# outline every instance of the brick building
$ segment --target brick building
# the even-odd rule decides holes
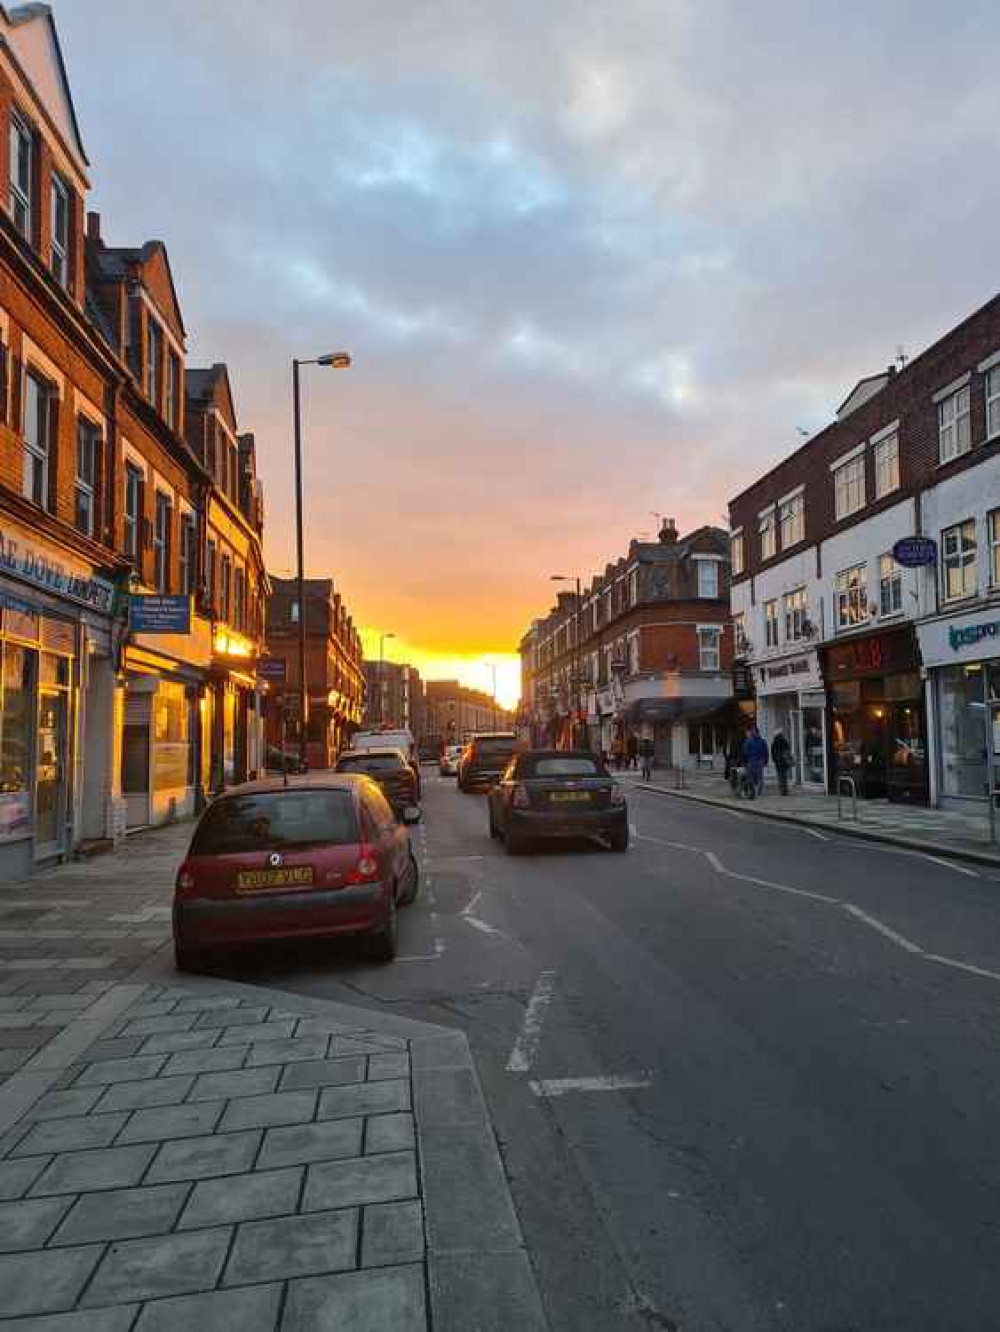
[[[849,775],[865,795],[987,808],[989,793],[1000,786],[1000,665],[1000,297],[996,297],[907,364],[861,380],[845,401],[831,424],[731,501],[734,618],[741,656],[752,669],[762,730],[769,737],[780,727],[793,742],[799,781],[825,789]],[[895,557],[927,561],[911,567]]]
[[[465,686],[454,680],[426,682],[426,718],[424,735],[426,742],[463,743],[478,733],[513,730],[515,722],[513,714],[499,707],[490,695],[482,691]]]
[[[305,586],[306,670],[308,686],[307,758],[311,770],[331,767],[362,721],[365,702],[365,666],[360,635],[332,579],[306,579]],[[269,683],[266,732],[268,746],[297,753],[296,728],[300,704],[298,590],[297,579],[272,578],[267,608],[266,641],[269,656],[265,668]],[[284,700],[292,701],[286,710]]]
[[[704,526],[679,539],[673,520],[667,519],[656,542],[632,541],[626,554],[581,589],[579,604],[575,592],[561,592],[548,616],[535,622],[522,641],[522,687],[531,709],[521,713],[534,743],[587,745],[610,752],[616,740],[626,740],[630,733],[653,739],[658,763],[680,764],[693,755],[708,762],[723,751],[732,698],[732,637],[729,618],[729,547],[723,530]]]
[[[417,669],[409,664],[384,661],[367,661],[364,666],[367,686],[365,724],[370,727],[382,726],[409,729],[415,738],[423,735],[425,724],[424,684]]]
[[[85,224],[89,171],[54,23],[47,6],[0,9],[0,170],[6,183],[0,215],[0,651],[4,684],[0,708],[0,878],[23,874],[37,862],[67,855],[83,841],[120,838],[126,829],[194,810],[210,784],[212,770],[236,780],[256,767],[255,672],[263,572],[257,554],[247,549],[246,633],[239,645],[248,698],[247,738],[237,762],[226,764],[208,714],[220,631],[232,626],[200,594],[203,585],[206,522],[219,488],[185,438],[185,330],[165,247],[156,241],[132,248],[108,248],[94,216]],[[130,632],[130,598],[144,593],[172,596],[187,632]],[[259,549],[260,529],[250,524],[249,542]]]

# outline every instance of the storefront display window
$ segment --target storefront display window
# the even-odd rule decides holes
[[[32,741],[34,730],[36,651],[6,642],[2,647],[3,694],[0,721],[0,839],[9,840],[31,832],[31,797]]]
[[[946,796],[981,798],[987,793],[986,706],[984,695],[982,665],[944,667],[938,672],[941,737],[943,791]]]
[[[824,709],[818,706],[805,706],[802,710],[802,782],[823,785],[825,779]]]
[[[190,743],[189,709],[184,686],[178,683],[161,681],[155,698],[153,710],[154,729],[153,766],[153,784],[157,791],[183,789],[188,783],[190,764]]]

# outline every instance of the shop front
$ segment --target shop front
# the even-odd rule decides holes
[[[209,731],[210,738],[209,789],[214,792],[251,779],[264,771],[264,719],[263,696],[257,676],[259,649],[250,639],[222,626],[215,626],[210,674]]]
[[[851,777],[862,798],[886,797],[891,801],[927,805],[929,798],[926,713],[917,642],[911,625],[840,642],[824,649],[823,671],[827,686],[829,757],[832,791],[841,776]]]
[[[959,614],[925,622],[918,627],[920,650],[928,675],[928,691],[934,743],[937,804],[965,811],[977,805],[988,812],[996,833],[1000,828],[1000,741],[1000,605],[979,612]]]
[[[779,730],[789,742],[793,756],[792,782],[807,788],[827,790],[826,700],[818,650],[811,650],[771,660],[754,667],[757,705],[757,724],[769,745]]]

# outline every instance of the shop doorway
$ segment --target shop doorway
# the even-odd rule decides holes
[[[43,688],[39,692],[36,744],[35,819],[35,857],[40,860],[59,855],[64,851],[66,815],[66,752],[68,732],[67,720],[67,694],[61,690]]]
[[[150,822],[150,748],[151,700],[150,693],[128,694],[126,702],[122,755],[122,789],[126,804],[126,828],[146,827]]]

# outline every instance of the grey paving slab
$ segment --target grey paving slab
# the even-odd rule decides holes
[[[103,1253],[101,1245],[89,1245],[65,1250],[39,1250],[0,1257],[0,1310],[11,1316],[53,1312],[72,1308]]]
[[[291,1281],[289,1286],[281,1332],[364,1332],[383,1332],[386,1328],[399,1332],[425,1332],[427,1328],[423,1271],[421,1264],[354,1272],[341,1275]],[[467,1322],[462,1332],[478,1332],[478,1324]],[[513,1332],[517,1325],[512,1323],[505,1332]]]
[[[369,1081],[400,1078],[408,1078],[410,1074],[410,1062],[408,1054],[404,1052],[392,1052],[381,1054],[369,1055],[367,1075]]]
[[[42,1247],[55,1229],[71,1202],[72,1198],[42,1198],[38,1199],[27,1199],[0,1204],[0,1253],[11,1252]]]
[[[331,1042],[331,1053],[342,1054],[405,1051],[408,1045],[407,1039],[371,1031],[366,1031],[350,1035],[335,1035]]]
[[[369,1117],[365,1122],[364,1150],[366,1155],[375,1153],[408,1150],[413,1149],[415,1138],[413,1117],[406,1112],[386,1115]]]
[[[304,1171],[302,1166],[277,1170],[263,1170],[243,1175],[233,1175],[197,1183],[178,1225],[179,1229],[218,1225],[290,1214],[297,1211]]]
[[[94,1107],[95,1111],[131,1110],[178,1103],[186,1097],[195,1079],[193,1075],[183,1075],[112,1085],[104,1092],[102,1098]]]
[[[413,1091],[415,1112],[420,1123],[465,1124],[478,1124],[488,1117],[476,1073],[472,1068],[422,1069],[414,1079]]]
[[[146,1179],[147,1183],[168,1182],[242,1173],[251,1169],[260,1141],[260,1130],[227,1134],[219,1134],[164,1143],[160,1149]]]
[[[523,1250],[507,1253],[430,1255],[429,1276],[435,1332],[467,1332],[473,1327],[479,1332],[548,1332],[549,1323],[544,1314],[529,1262]]]
[[[195,1080],[187,1099],[191,1101],[207,1099],[222,1099],[262,1095],[272,1092],[276,1087],[281,1070],[277,1065],[258,1068],[200,1074]]]
[[[355,1265],[359,1217],[357,1210],[341,1210],[246,1223],[239,1227],[223,1280],[225,1286],[349,1269]]]
[[[265,1021],[270,1010],[264,1006],[237,1007],[227,1006],[209,1009],[200,1013],[195,1024],[197,1029],[216,1029],[232,1027],[239,1025],[256,1025]]]
[[[359,1118],[267,1129],[257,1168],[272,1168],[361,1155],[363,1121]]]
[[[183,1012],[236,1008],[241,1005],[240,997],[229,995],[193,995],[189,992],[179,991],[169,991],[162,997],[165,999],[176,996],[176,1012]]]
[[[196,1019],[196,1015],[189,1012],[177,1012],[169,1014],[134,1018],[129,1017],[123,1029],[123,1036],[144,1036],[185,1031],[192,1027]]]
[[[416,1160],[413,1152],[399,1152],[311,1164],[308,1169],[301,1211],[307,1212],[415,1197],[417,1193]]]
[[[10,1155],[14,1157],[63,1152],[110,1146],[129,1116],[123,1113],[117,1113],[59,1118],[37,1123],[18,1145]]]
[[[259,1041],[251,1046],[247,1060],[247,1066],[258,1066],[277,1063],[286,1063],[324,1058],[327,1053],[328,1037],[324,1035],[301,1038],[291,1037],[286,1039]]]
[[[46,1093],[31,1109],[28,1116],[35,1121],[39,1121],[73,1116],[85,1114],[93,1108],[104,1092],[102,1087],[74,1088]]]
[[[31,1189],[31,1196],[37,1196],[112,1189],[132,1186],[138,1183],[156,1151],[155,1147],[146,1145],[132,1145],[64,1154],[55,1157]]]
[[[291,1037],[296,1024],[294,1020],[275,1022],[266,1022],[250,1025],[227,1026],[223,1031],[219,1041],[220,1045],[245,1044],[252,1042],[283,1039]]]
[[[282,1288],[280,1284],[269,1284],[154,1301],[145,1305],[134,1332],[179,1332],[183,1329],[196,1329],[200,1332],[274,1332],[280,1307]]]
[[[378,1082],[327,1088],[322,1092],[318,1110],[318,1119],[346,1116],[376,1114],[410,1110],[410,1085],[408,1080],[386,1080]]]
[[[111,1308],[88,1310],[79,1310],[75,1312],[31,1317],[14,1321],[0,1320],[0,1330],[12,1332],[128,1332],[136,1315],[138,1305],[118,1305]]]
[[[300,1015],[296,1034],[303,1036],[307,1035],[324,1034],[346,1036],[355,1036],[365,1031],[363,1023],[346,1024],[342,1021],[321,1015]]]
[[[125,1016],[129,1020],[138,1020],[169,1015],[174,1011],[177,1005],[177,1000],[161,999],[142,1001],[128,1010]]]
[[[164,1071],[164,1075],[191,1074],[237,1069],[242,1065],[246,1056],[246,1047],[231,1047],[181,1051],[168,1056]]]
[[[362,1055],[348,1058],[311,1060],[291,1064],[282,1071],[280,1085],[282,1090],[290,1089],[339,1085],[364,1082],[366,1073],[365,1059]]]
[[[228,1228],[117,1242],[109,1248],[82,1300],[84,1307],[157,1298],[209,1289],[215,1286],[229,1247],[230,1233]]]
[[[111,1241],[160,1234],[171,1230],[188,1194],[188,1184],[172,1184],[110,1191],[83,1195],[75,1202],[51,1240],[55,1244],[78,1244],[85,1240]]]
[[[165,1056],[136,1056],[136,1057],[97,1062],[87,1065],[76,1080],[76,1085],[94,1085],[143,1080],[155,1077],[160,1073],[165,1061]]]
[[[210,1031],[176,1031],[178,1032],[165,1033],[144,1038],[141,1054],[172,1053],[183,1050],[211,1048],[216,1042],[218,1032]]]
[[[424,1237],[422,1208],[419,1200],[384,1203],[363,1207],[361,1263],[362,1267],[383,1266],[422,1261],[424,1254]]]
[[[141,1109],[134,1112],[117,1139],[119,1143],[148,1142],[198,1136],[212,1133],[216,1127],[223,1110],[223,1103],[207,1101]]]
[[[92,1063],[131,1057],[140,1053],[145,1038],[134,1036],[100,1040],[95,1042],[79,1054],[79,1063]]]
[[[256,1127],[264,1127],[309,1122],[314,1117],[318,1096],[316,1088],[297,1091],[287,1091],[231,1100],[225,1111],[220,1127],[222,1131]]]
[[[23,1196],[49,1163],[47,1158],[31,1159],[0,1163],[0,1200],[14,1199]]]
[[[522,1237],[488,1120],[478,1125],[423,1125],[418,1122],[418,1129],[428,1242],[431,1249],[460,1251],[510,1249],[520,1247]]]
[[[411,1064],[414,1069],[454,1067],[472,1067],[472,1057],[468,1041],[464,1033],[455,1031],[435,1036],[417,1039],[411,1042],[410,1047]]]

